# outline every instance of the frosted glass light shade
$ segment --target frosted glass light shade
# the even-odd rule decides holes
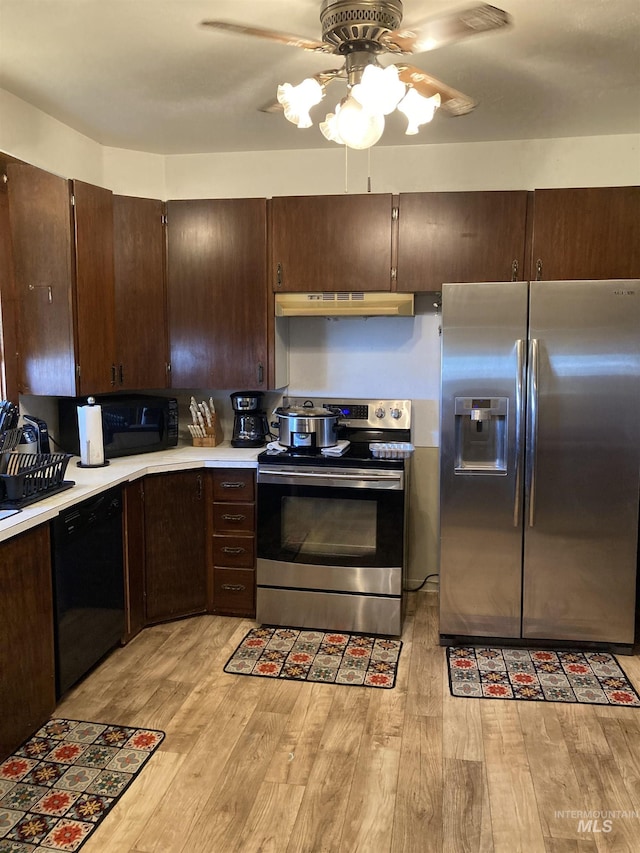
[[[352,87],[351,94],[362,106],[367,111],[384,115],[390,114],[396,107],[406,92],[406,85],[399,80],[398,69],[394,64],[384,68],[371,64],[366,66],[362,74],[361,81]]]
[[[436,109],[440,106],[441,98],[439,93],[427,98],[421,95],[411,86],[405,96],[399,104],[397,108],[400,112],[404,113],[408,120],[408,124],[405,135],[414,135],[418,133],[420,126],[431,121],[435,113]]]
[[[277,100],[284,108],[285,118],[300,128],[306,128],[311,127],[313,123],[309,113],[310,109],[321,101],[324,95],[323,87],[313,78],[307,78],[295,87],[288,83],[278,86]]]

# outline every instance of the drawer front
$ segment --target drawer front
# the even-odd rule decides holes
[[[213,592],[213,612],[231,615],[238,615],[253,616],[255,612],[255,573],[250,570],[228,569],[215,567],[214,571]]]
[[[255,539],[250,536],[225,536],[213,535],[213,566],[254,569],[255,565]]]
[[[213,529],[215,534],[225,534],[244,533],[252,535],[255,533],[255,504],[229,503],[214,503],[213,508]]]
[[[253,502],[255,498],[255,472],[251,469],[216,469],[213,473],[213,501],[231,502]]]

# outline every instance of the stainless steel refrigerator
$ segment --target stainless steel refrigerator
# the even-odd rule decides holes
[[[635,631],[640,453],[640,280],[554,281],[443,285],[442,301],[440,634],[442,642],[461,637],[515,638],[609,644],[624,652],[633,644]]]

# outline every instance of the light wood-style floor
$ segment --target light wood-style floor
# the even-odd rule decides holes
[[[394,690],[298,683],[224,674],[223,665],[253,622],[207,615],[147,629],[125,648],[119,649],[61,702],[55,713],[71,718],[162,729],[167,735],[163,745],[83,849],[83,853],[294,853],[407,852],[582,853],[640,851],[640,709],[451,697],[448,687],[444,649],[438,646],[437,594],[421,592],[411,595],[398,681]],[[640,686],[640,658],[621,657],[622,665],[636,686]],[[587,812],[612,812],[594,819]]]

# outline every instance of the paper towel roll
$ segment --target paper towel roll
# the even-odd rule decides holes
[[[104,452],[101,405],[96,405],[77,406],[80,448],[81,464],[87,466],[99,466],[104,465]]]

